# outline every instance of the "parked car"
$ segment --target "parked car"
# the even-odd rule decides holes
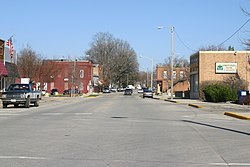
[[[110,93],[111,92],[109,88],[104,88],[103,91],[103,93]]]
[[[124,91],[124,95],[132,95],[133,91],[131,88],[126,88]]]
[[[138,89],[138,93],[143,93],[143,89]]]
[[[70,89],[65,90],[63,91],[63,95],[77,94],[80,94],[80,91],[77,89],[72,89],[74,90]]]
[[[58,95],[58,89],[52,89],[50,94],[53,95]]]
[[[32,103],[37,107],[39,106],[39,102],[41,99],[41,92],[39,91],[33,90],[31,84],[11,84],[7,90],[6,92],[3,92],[2,97],[2,104],[3,108],[8,108],[6,107],[10,104],[14,104],[14,107],[18,107],[20,105],[18,104],[22,104],[27,108],[29,108],[31,103]]]
[[[44,96],[46,94],[46,90],[41,90],[41,94]]]
[[[123,92],[124,90],[124,88],[122,87],[118,88],[117,87],[117,92]]]
[[[116,92],[116,89],[115,88],[111,88],[110,91],[112,92]]]
[[[148,89],[144,89],[143,92],[143,98],[147,97],[152,98],[153,98],[153,91]]]
[[[69,95],[71,91],[69,90],[71,89],[68,89],[63,91],[63,95]]]

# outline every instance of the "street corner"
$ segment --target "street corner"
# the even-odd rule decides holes
[[[204,106],[193,104],[190,103],[187,105],[193,107],[198,108],[204,108]]]
[[[250,120],[250,114],[248,113],[243,113],[229,112],[225,112],[224,115],[225,115],[236,118],[246,120]]]

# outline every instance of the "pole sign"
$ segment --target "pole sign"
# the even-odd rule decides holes
[[[237,73],[237,63],[216,63],[216,73]]]

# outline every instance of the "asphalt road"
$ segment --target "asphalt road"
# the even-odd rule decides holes
[[[187,167],[200,166],[204,167],[209,166],[250,166],[250,122],[222,115],[221,113],[211,112],[190,107],[190,106],[177,104],[153,99],[141,99],[138,94],[124,96],[122,93],[112,93],[110,94],[104,94],[96,98],[64,98],[42,102],[39,107],[23,108],[9,108],[0,110],[0,166],[7,167],[83,167],[159,167],[174,166]]]

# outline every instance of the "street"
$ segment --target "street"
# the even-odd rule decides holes
[[[117,167],[164,167],[168,166],[187,167],[199,166],[203,167],[210,166],[250,166],[250,122],[245,120],[241,120],[223,115],[221,112],[213,112],[206,110],[202,110],[185,105],[147,98],[143,99],[136,92],[132,96],[119,93],[111,93],[101,95],[95,98],[86,98],[78,97],[44,102],[38,107],[22,108],[24,107],[0,109],[0,167],[43,167],[47,166],[56,167],[102,167],[106,166]]]

